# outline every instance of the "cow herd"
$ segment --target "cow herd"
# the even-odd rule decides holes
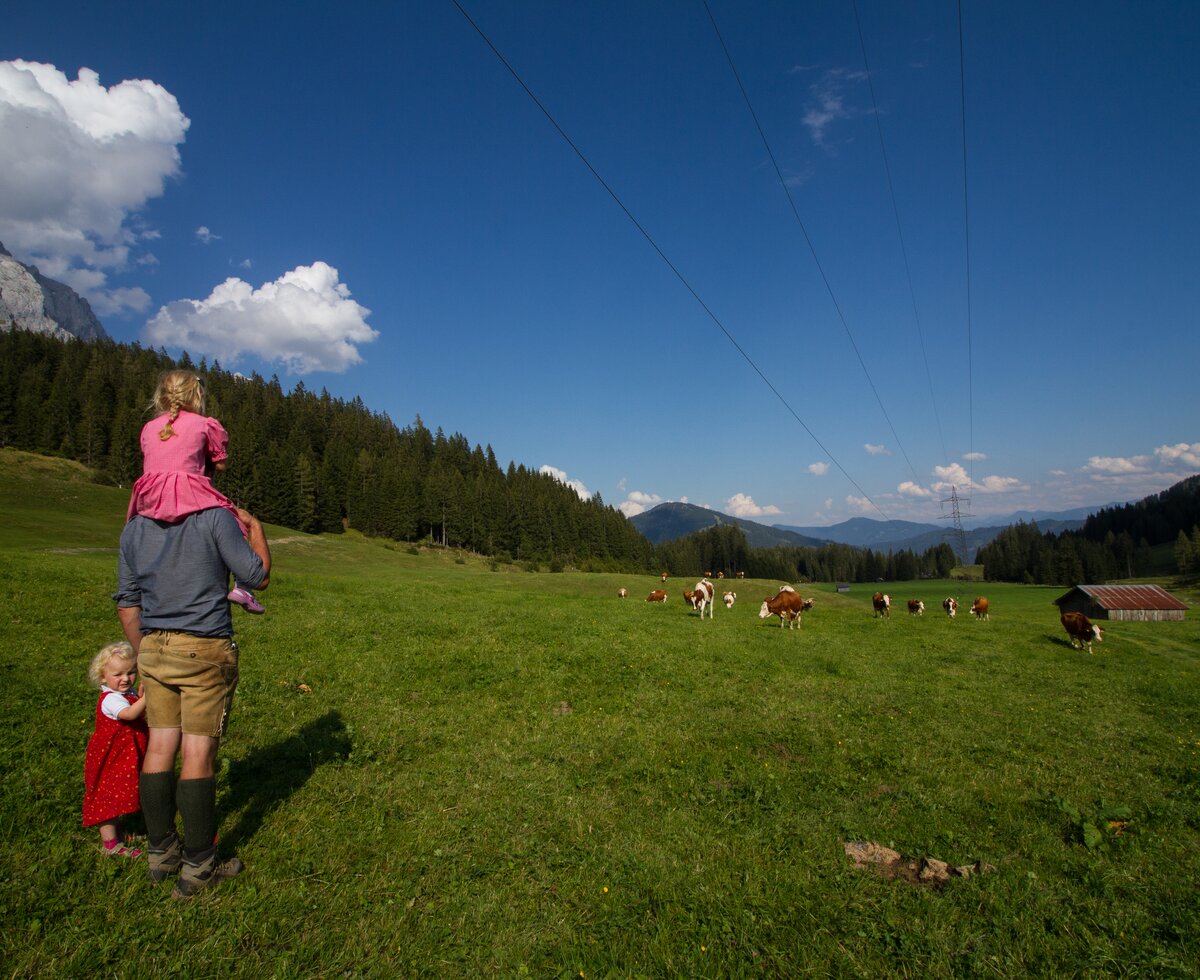
[[[759,611],[759,619],[779,616],[781,627],[793,628],[801,624],[803,612],[810,611],[814,605],[814,598],[803,599],[791,585],[783,585],[775,595],[764,598]],[[713,618],[716,601],[716,590],[709,578],[704,576],[693,588],[682,590],[684,601],[700,614],[702,620],[707,612],[709,620]],[[872,598],[874,617],[890,618],[891,596],[877,591]],[[980,619],[988,619],[988,600],[984,597],[977,597],[971,607],[971,613]],[[664,604],[669,600],[665,589],[654,589],[646,598],[646,602]],[[910,614],[920,616],[924,614],[925,606],[923,600],[911,599],[906,602]],[[948,616],[954,619],[957,609],[957,599],[948,596],[942,604]],[[724,590],[720,601],[731,610],[737,597],[736,592]],[[618,590],[618,598],[626,598],[629,590],[622,588]],[[662,575],[663,582],[668,577],[665,571]]]
[[[811,610],[815,604],[812,598],[804,599],[791,585],[783,585],[775,595],[764,598],[759,611],[759,619],[779,616],[781,627],[794,628],[801,624],[802,613]],[[1092,644],[1103,641],[1103,630],[1080,612],[1062,612],[1061,622],[1068,635],[1072,647],[1092,653]],[[693,588],[682,592],[685,601],[704,618],[706,610],[711,621],[716,603],[716,591],[711,581],[705,576]],[[872,598],[873,618],[890,619],[891,597],[882,592],[875,592]],[[979,620],[990,620],[989,601],[985,596],[977,596],[970,607],[969,613]],[[906,605],[910,615],[923,616],[926,607],[921,599],[908,599]],[[956,617],[958,602],[953,596],[943,599],[942,609],[951,620]],[[669,595],[664,589],[654,589],[646,598],[646,602],[666,604]],[[726,589],[721,596],[722,603],[731,610],[737,597],[735,592]],[[618,591],[618,598],[627,598],[628,590],[622,587]],[[668,576],[663,572],[663,581]]]

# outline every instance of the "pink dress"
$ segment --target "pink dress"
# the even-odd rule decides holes
[[[143,474],[133,485],[127,520],[136,514],[167,522],[178,521],[192,513],[214,507],[222,507],[237,516],[237,507],[217,489],[205,474],[206,463],[226,460],[228,435],[218,420],[181,410],[172,425],[174,435],[164,441],[158,435],[170,419],[167,413],[148,422],[141,431],[140,442],[143,455]]]

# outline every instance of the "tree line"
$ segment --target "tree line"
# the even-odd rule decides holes
[[[129,487],[141,473],[140,428],[154,414],[148,409],[160,372],[176,367],[193,368],[206,379],[208,413],[221,421],[231,436],[228,468],[213,479],[222,492],[266,521],[307,532],[339,533],[348,528],[401,541],[429,541],[506,560],[601,570],[636,569],[648,571],[658,563],[651,544],[614,508],[607,506],[598,493],[586,501],[554,478],[510,461],[503,470],[490,446],[471,445],[464,436],[429,430],[418,416],[412,425],[399,428],[387,415],[370,411],[358,397],[348,401],[309,391],[302,382],[285,394],[277,377],[240,376],[204,360],[195,365],[186,353],[174,360],[163,351],[110,341],[84,342],[14,329],[0,332],[0,445],[77,459],[117,486]]]
[[[751,578],[775,579],[785,582],[835,582],[860,583],[880,580],[897,581],[948,577],[957,563],[952,547],[944,543],[917,554],[908,549],[887,553],[835,543],[812,547],[781,545],[765,548],[748,547],[744,533],[738,526],[725,524],[707,528],[684,537],[660,543],[656,550],[664,569],[672,574],[691,574],[696,571],[733,578],[739,571]]]
[[[1035,523],[1018,523],[1003,530],[992,542],[978,550],[977,561],[984,564],[988,580],[1046,584],[1102,583],[1114,579],[1126,579],[1155,573],[1153,549],[1173,543],[1176,570],[1183,576],[1200,574],[1200,476],[1192,476],[1161,492],[1134,503],[1102,509],[1088,518],[1080,530],[1041,534]]]

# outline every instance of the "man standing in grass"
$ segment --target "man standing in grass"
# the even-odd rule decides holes
[[[238,678],[238,648],[234,642],[227,583],[230,575],[254,590],[267,588],[271,563],[269,547],[261,522],[240,508],[237,515],[248,528],[245,539],[232,512],[209,507],[170,524],[135,514],[121,534],[118,570],[117,611],[124,633],[138,655],[138,670],[144,684],[149,740],[139,784],[142,810],[148,833],[149,878],[158,883],[174,872],[181,874],[171,896],[181,901],[242,871],[238,858],[217,862],[216,761],[220,738],[224,735]],[[176,807],[182,817],[184,838],[181,845],[175,822]],[[182,757],[178,779],[175,770],[177,757]]]

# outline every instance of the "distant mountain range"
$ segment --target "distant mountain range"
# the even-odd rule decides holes
[[[108,339],[108,335],[86,300],[65,284],[42,275],[37,267],[19,262],[0,244],[0,331],[16,327],[39,333],[50,334],[64,340],[71,336],[88,341]]]
[[[630,518],[631,522],[653,545],[676,539],[714,526],[733,525],[742,529],[750,547],[765,548],[780,546],[819,547],[826,541],[784,528],[773,527],[728,515],[692,504],[670,502],[661,504],[648,511]]]
[[[949,523],[939,525],[896,520],[882,521],[859,517],[826,527],[769,526],[689,504],[665,503],[629,519],[651,543],[658,544],[718,525],[735,525],[742,529],[751,547],[764,548],[779,546],[819,547],[824,544],[835,543],[887,552],[910,550],[918,554],[945,542],[953,545]],[[1036,523],[1041,532],[1054,534],[1081,528],[1087,516],[1103,508],[1099,506],[1059,512],[1021,511],[987,526],[965,529],[968,562],[973,561],[978,549],[991,542],[1006,527],[1019,522]]]

